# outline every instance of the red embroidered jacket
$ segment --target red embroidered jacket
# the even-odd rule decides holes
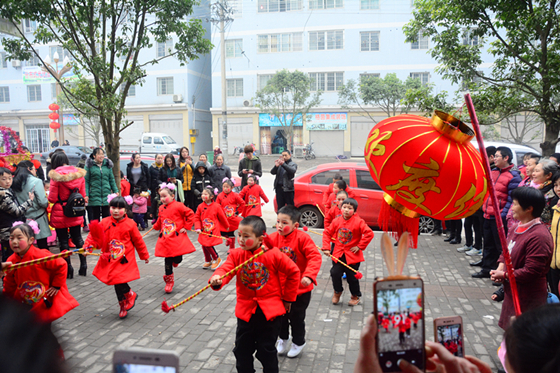
[[[108,285],[122,284],[139,279],[140,275],[135,254],[135,247],[141,260],[149,259],[149,253],[135,222],[126,216],[119,221],[110,216],[102,219],[101,224],[104,234],[104,238],[110,253],[110,257],[108,261],[104,256],[100,257],[92,274],[102,282]],[[90,245],[95,246],[91,234],[86,238],[85,247]]]
[[[236,211],[243,212],[245,207],[245,204],[242,198],[237,193],[233,192],[227,193],[222,192],[217,196],[216,202],[221,205],[228,220],[229,225],[228,232],[232,232],[238,229],[239,223],[242,219],[236,215]]]
[[[261,197],[268,204],[269,200],[264,192],[260,186],[256,184],[252,186],[246,185],[242,190],[239,195],[244,200],[246,205],[245,210],[243,214],[244,217],[252,215],[262,216],[261,207]]]
[[[298,267],[285,255],[280,252],[277,248],[273,248],[253,261],[245,265],[237,272],[223,279],[222,287],[213,290],[219,290],[231,280],[237,274],[236,286],[237,300],[235,313],[236,317],[248,322],[256,310],[257,306],[261,308],[267,320],[286,314],[283,301],[292,302],[296,300],[300,277]],[[261,247],[253,252],[238,248],[231,250],[224,264],[215,271],[214,275],[223,275],[261,251]],[[280,277],[281,273],[287,279],[282,288]]]
[[[345,255],[346,259],[346,264],[353,264],[364,261],[362,250],[364,251],[373,238],[373,232],[361,218],[354,214],[350,219],[346,220],[342,217],[334,219],[330,226],[325,229],[323,233],[323,249],[330,249],[330,243],[334,237],[335,247],[332,255],[338,259]],[[356,253],[351,252],[350,248],[357,246],[360,250]]]
[[[66,282],[67,270],[67,265],[64,259],[59,258],[40,264],[21,268],[8,272],[4,278],[3,291],[4,295],[31,306],[31,311],[35,313],[39,320],[46,323],[50,323],[64,315],[79,304],[69,293]],[[41,249],[31,246],[22,258],[17,254],[13,254],[7,259],[14,264],[26,261],[47,257],[53,255],[47,250]],[[45,293],[50,287],[60,288],[59,292],[52,298],[47,298]]]
[[[298,295],[308,292],[313,291],[313,284],[317,284],[316,279],[322,263],[322,257],[317,246],[308,234],[296,229],[286,236],[282,236],[276,231],[269,236],[274,243],[274,247],[278,247],[280,251],[287,255],[298,267],[300,272]],[[306,287],[301,284],[301,280],[304,276],[312,280],[312,284]],[[281,276],[281,280],[284,285],[286,280],[285,276]]]
[[[212,246],[219,245],[224,242],[221,238],[209,236],[209,234],[216,236],[220,236],[222,231],[228,231],[229,227],[228,220],[221,206],[214,202],[208,204],[203,202],[198,206],[194,221],[195,229],[199,229],[204,233],[208,233],[206,234],[198,234],[198,242],[203,246]]]
[[[338,204],[336,204],[331,208],[330,208],[325,216],[324,221],[324,228],[326,229],[332,222],[335,218],[340,217],[342,216],[342,212],[340,208],[339,210]]]
[[[181,229],[191,230],[194,222],[194,212],[182,203],[174,200],[168,204],[164,204],[159,207],[159,213],[157,221],[153,228],[160,231],[159,237],[156,244],[155,253],[155,257],[173,257],[191,253],[196,250],[186,233],[180,233]]]

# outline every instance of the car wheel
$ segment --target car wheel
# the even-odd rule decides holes
[[[433,218],[424,216],[419,217],[419,233],[430,234],[434,232],[435,228],[435,222]]]
[[[315,207],[311,206],[305,206],[300,209],[301,215],[301,221],[302,225],[311,228],[323,228],[323,216],[319,210]]]

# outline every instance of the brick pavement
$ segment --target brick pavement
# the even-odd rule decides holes
[[[113,287],[105,286],[90,274],[98,257],[88,257],[88,277],[77,276],[68,282],[70,291],[81,305],[54,323],[53,329],[63,344],[68,363],[72,372],[110,372],[112,353],[116,348],[137,347],[168,349],[178,351],[183,372],[235,372],[235,361],[232,351],[235,334],[235,284],[230,284],[218,292],[208,290],[168,315],[161,312],[160,305],[165,296],[169,302],[177,303],[204,286],[212,273],[202,269],[203,256],[199,244],[196,253],[187,255],[184,261],[175,271],[176,286],[172,294],[164,295],[163,262],[162,258],[152,258],[148,264],[138,261],[142,278],[129,284],[140,295],[137,304],[124,321],[118,318],[118,305]],[[456,252],[457,245],[449,245],[440,237],[422,236],[419,240],[419,249],[410,252],[404,274],[419,275],[425,280],[426,300],[426,338],[433,340],[432,318],[443,316],[462,315],[465,326],[466,354],[472,354],[487,362],[495,369],[499,363],[496,352],[502,337],[502,330],[497,326],[501,305],[490,300],[489,296],[495,289],[488,280],[470,278],[471,270],[468,265],[469,257]],[[307,314],[307,345],[301,356],[295,359],[280,357],[280,370],[284,372],[350,372],[358,354],[360,332],[364,321],[373,308],[372,285],[375,277],[386,274],[379,246],[380,232],[376,232],[376,236],[365,252],[366,262],[361,268],[365,278],[361,281],[363,296],[361,305],[353,308],[346,305],[349,295],[347,291],[343,294],[344,305],[331,305],[332,287],[329,277],[330,262],[325,257]],[[152,256],[157,235],[153,231],[145,239]],[[311,235],[316,244],[320,242],[320,236]],[[224,257],[225,247],[219,246],[218,250]],[[191,240],[196,243],[195,233],[189,233]],[[73,264],[78,267],[78,258],[72,258]],[[257,371],[262,371],[257,361]]]

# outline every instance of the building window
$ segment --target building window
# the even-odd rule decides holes
[[[227,91],[227,97],[242,97],[243,95],[243,79],[228,79],[227,81],[226,79]]]
[[[327,31],[309,32],[309,50],[339,50],[343,49],[343,43],[344,33],[341,29],[336,31]]]
[[[379,38],[380,32],[378,31],[372,31],[368,32],[360,32],[361,44],[361,51],[379,51]]]
[[[27,66],[39,66],[41,63],[39,59],[36,54],[37,53],[31,53],[31,57],[28,61],[27,59]]]
[[[23,29],[25,33],[31,33],[35,31],[36,29],[36,23],[37,22],[26,19],[27,20],[23,20]]]
[[[472,78],[467,80],[463,78],[461,90],[462,89],[464,91],[468,90],[471,86],[478,86],[482,84],[482,80],[483,72],[481,71],[477,71],[477,75],[472,76]]]
[[[54,56],[55,52],[58,53],[59,58],[59,62],[63,62],[66,57],[71,61],[72,61],[72,57],[68,51],[63,49],[61,46],[51,46],[50,49],[50,57],[54,64]]]
[[[379,9],[379,0],[360,0],[360,9],[362,10],[375,9]]]
[[[370,77],[375,77],[380,78],[380,74],[378,73],[363,73],[359,75],[360,82],[363,79],[372,78]]]
[[[225,43],[226,54],[226,58],[231,58],[240,57],[242,56],[243,48],[243,40],[241,39],[233,39],[231,40],[226,40]]]
[[[172,52],[173,47],[173,43],[172,39],[168,39],[166,42],[162,43],[158,42],[157,45],[157,57],[159,58],[167,56],[171,54]]]
[[[410,73],[410,77],[414,79],[420,79],[420,80],[423,86],[429,83],[429,73],[427,72],[423,72],[419,73]]]
[[[272,74],[264,74],[260,75],[257,75],[258,90],[260,91],[265,88],[268,82],[274,75]]]
[[[55,100],[57,96],[56,89],[56,83],[51,83],[51,97],[54,101]]]
[[[426,36],[424,36],[422,32],[419,32],[418,36],[417,41],[411,43],[411,49],[417,49],[415,50],[422,49],[428,49],[428,42],[429,38]]]
[[[6,53],[4,52],[0,52],[0,69],[6,69],[7,67]]]
[[[326,9],[343,8],[343,0],[309,0],[309,8],[312,9]]]
[[[0,87],[0,103],[9,103],[10,101],[9,91],[9,87],[5,86],[7,87]]]
[[[173,77],[167,77],[163,78],[157,78],[158,95],[172,95],[174,92]]]
[[[126,97],[134,97],[136,96],[136,92],[135,90],[136,86],[135,85],[131,85],[129,88],[128,93]],[[120,87],[120,92],[121,94],[124,90],[125,83],[123,83]]]
[[[258,53],[268,53],[287,52],[302,51],[302,41],[303,33],[288,33],[286,34],[278,34],[262,35],[258,35]]]
[[[308,73],[311,80],[310,85],[310,91],[337,91],[342,87],[344,79],[344,72],[327,72],[323,73]]]
[[[302,0],[258,0],[258,13],[275,12],[281,12],[302,10]]]
[[[27,89],[28,102],[37,102],[42,100],[41,91],[41,85],[29,85],[28,84]]]
[[[232,12],[232,15],[235,17],[241,17],[242,15],[242,0],[229,0],[228,3],[229,6]]]
[[[462,44],[468,46],[478,46],[479,42],[479,38],[477,35],[473,35],[473,30],[471,29],[464,29],[463,32],[463,39]]]

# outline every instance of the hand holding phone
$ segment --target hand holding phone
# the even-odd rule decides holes
[[[464,357],[463,323],[461,316],[452,316],[450,317],[446,317],[436,318],[434,321],[434,340],[442,345],[452,354],[459,357]]]

